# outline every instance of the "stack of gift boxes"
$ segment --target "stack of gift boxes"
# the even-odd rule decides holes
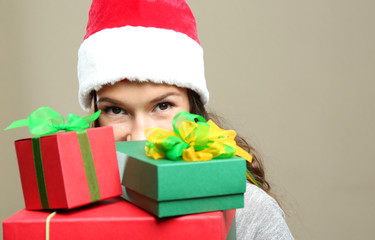
[[[243,208],[246,177],[245,160],[237,157],[199,162],[189,162],[182,160],[172,161],[164,159],[155,160],[145,155],[145,141],[115,142],[112,127],[101,127],[84,130],[65,132],[39,137],[17,140],[15,144],[26,209],[22,210],[3,221],[3,240],[24,239],[199,239],[235,239],[235,208]]]

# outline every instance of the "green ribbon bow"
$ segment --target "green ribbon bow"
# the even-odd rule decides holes
[[[66,131],[74,131],[83,130],[89,128],[89,123],[95,121],[99,116],[101,111],[100,110],[90,115],[83,117],[79,117],[78,115],[68,114],[66,123],[61,115],[52,109],[48,107],[41,107],[36,110],[29,115],[27,119],[23,119],[15,121],[8,126],[5,130],[21,127],[29,126],[31,134],[41,136],[50,134],[55,133],[61,130]]]

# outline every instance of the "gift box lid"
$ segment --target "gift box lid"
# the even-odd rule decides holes
[[[130,141],[126,142],[116,142],[116,146],[119,165],[124,167],[124,169],[119,168],[122,173],[122,183],[128,188],[155,200],[159,201],[163,201],[192,198],[197,198],[221,195],[227,195],[244,193],[246,189],[246,162],[243,158],[235,157],[224,159],[213,159],[208,161],[192,162],[181,160],[174,161],[165,159],[154,160],[145,154],[145,141]]]
[[[234,220],[235,210],[220,211],[170,218],[159,219],[154,217],[148,213],[120,198],[115,198],[108,200],[74,210],[64,211],[60,211],[50,219],[49,228],[49,239],[59,240],[62,239],[123,239],[162,239],[166,240],[171,239],[225,239],[230,231],[231,225]],[[4,240],[31,239],[45,239],[46,229],[46,219],[52,213],[45,211],[35,211],[21,210],[21,211],[6,219],[3,223]]]

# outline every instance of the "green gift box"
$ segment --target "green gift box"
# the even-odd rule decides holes
[[[159,217],[165,217],[238,208],[243,208],[244,204],[244,193],[246,189],[246,163],[244,159],[238,157],[234,157],[226,159],[213,159],[208,161],[192,162],[181,160],[172,161],[165,159],[154,160],[145,154],[145,141],[116,142],[117,154],[123,188],[123,197],[134,204]]]

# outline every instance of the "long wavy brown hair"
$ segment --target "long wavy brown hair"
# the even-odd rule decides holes
[[[280,204],[277,199],[275,195],[271,191],[271,187],[267,180],[266,180],[264,168],[262,162],[260,155],[244,138],[237,134],[235,140],[237,145],[249,153],[253,158],[251,163],[247,162],[247,168],[251,173],[257,182],[260,188],[272,197]],[[190,107],[190,113],[197,114],[203,116],[207,120],[211,119],[214,122],[222,129],[226,129],[225,124],[222,119],[217,114],[207,112],[207,111],[198,94],[194,90],[187,89],[187,91]],[[93,112],[98,110],[96,100],[97,98],[95,90],[91,93],[92,99],[92,110]],[[98,120],[94,122],[93,127],[99,127],[99,123]],[[249,179],[248,181],[253,184]]]

